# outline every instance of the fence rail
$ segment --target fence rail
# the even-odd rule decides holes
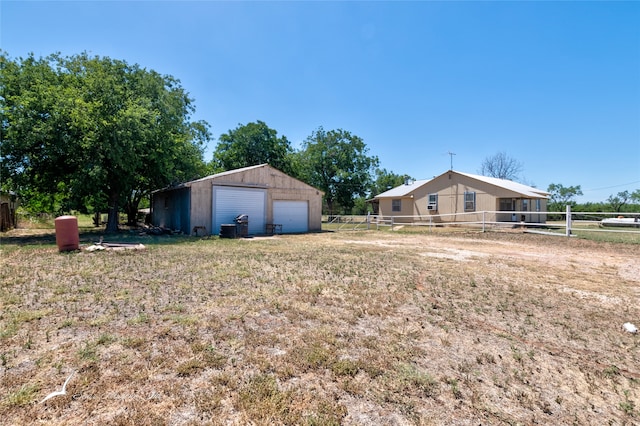
[[[329,216],[325,222],[331,225],[334,231],[374,229],[378,230],[386,228],[393,230],[403,227],[426,227],[430,230],[437,227],[465,227],[480,229],[484,232],[497,229],[514,228],[525,228],[530,232],[547,233],[545,234],[572,236],[577,232],[599,233],[615,233],[640,234],[640,213],[598,212],[572,212],[568,205],[565,212],[496,211],[487,211],[437,215],[433,214],[406,216],[395,215],[391,216],[376,215],[356,216],[343,215]]]
[[[370,216],[364,215],[335,215],[331,216],[328,216],[325,222],[333,226],[331,227],[338,231],[345,230],[358,230],[369,229],[369,224]]]

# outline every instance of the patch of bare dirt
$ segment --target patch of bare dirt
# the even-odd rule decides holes
[[[640,247],[518,233],[458,233],[453,235],[376,232],[352,232],[286,236],[250,240],[183,239],[175,244],[148,244],[145,251],[59,253],[51,243],[3,245],[0,260],[0,411],[6,424],[250,424],[397,425],[524,424],[635,424],[640,417],[640,336],[624,332],[623,322],[640,323],[638,264]],[[57,389],[72,371],[76,372],[68,386],[68,394],[39,403],[51,391]]]

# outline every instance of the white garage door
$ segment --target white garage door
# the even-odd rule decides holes
[[[247,214],[249,222],[248,231],[249,234],[264,234],[266,222],[266,190],[258,189],[218,187],[214,186],[213,191],[212,202],[213,220],[212,229],[214,234],[218,235],[220,231],[220,225],[225,224],[233,224],[235,217],[241,214]]]
[[[282,233],[299,233],[308,232],[308,201],[275,200],[273,203],[273,218],[275,224],[282,224]]]

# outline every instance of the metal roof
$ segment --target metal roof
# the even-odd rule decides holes
[[[244,172],[248,170],[260,168],[269,165],[267,163],[251,166],[230,170],[207,176],[202,178],[187,182],[189,184],[214,178],[217,178],[238,173]]]
[[[546,198],[550,194],[547,192],[533,187],[509,180],[485,176],[477,175],[453,171],[456,173],[464,176],[491,184],[529,197],[536,198]]]
[[[167,187],[152,191],[152,193],[167,191],[189,187],[194,183],[224,176],[242,172],[252,169],[263,167],[269,165],[265,163],[263,164],[257,165],[226,171],[211,175],[205,176],[205,177],[190,181],[181,183],[180,184],[167,186]]]
[[[393,197],[401,197],[408,196],[415,190],[430,181],[430,179],[425,180],[416,180],[410,183],[404,184],[397,187],[391,189],[375,196],[374,198]]]
[[[508,180],[472,174],[450,170],[435,178],[423,180],[417,180],[409,184],[404,184],[377,195],[373,198],[392,198],[406,197],[410,196],[415,190],[433,180],[447,173],[455,173],[463,176],[490,184],[494,186],[506,189],[531,198],[547,198],[549,193],[545,191],[529,186]]]
[[[169,191],[191,187],[194,183],[208,180],[217,179],[222,177],[244,172],[249,170],[267,167],[288,176],[290,179],[295,180],[307,186],[311,190],[317,191],[322,194],[324,194],[324,192],[306,183],[279,170],[274,168],[267,163],[251,166],[226,171],[211,175],[205,176],[205,177],[175,185],[171,185],[167,187],[152,191],[152,194],[165,191]],[[247,187],[264,186],[259,184],[241,183],[231,183],[232,186],[242,186]]]

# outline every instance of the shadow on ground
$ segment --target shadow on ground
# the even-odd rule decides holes
[[[123,230],[113,233],[105,233],[103,229],[86,229],[79,228],[79,241],[81,246],[91,245],[101,241],[113,243],[140,243],[146,245],[176,244],[194,241],[204,238],[202,237],[194,237],[176,234],[177,235],[153,235],[141,234],[140,230],[135,229]],[[46,229],[32,230],[29,232],[23,232],[19,229],[0,234],[0,245],[16,245],[20,246],[37,245],[56,245],[56,235],[54,229]],[[212,239],[218,237],[203,237]]]

